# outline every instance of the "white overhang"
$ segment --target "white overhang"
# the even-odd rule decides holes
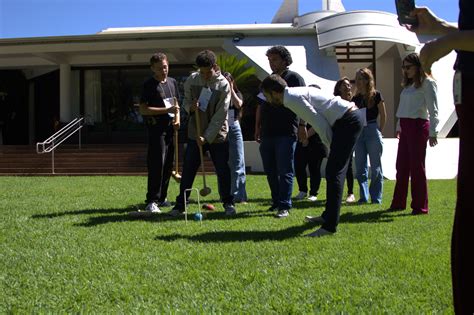
[[[292,36],[306,34],[314,34],[314,30],[300,29],[294,27],[288,23],[278,24],[247,24],[225,25],[181,26],[126,28],[115,28],[107,29],[97,34],[87,35],[0,39],[0,68],[8,68],[52,65],[62,63],[68,63],[73,66],[88,65],[102,65],[113,64],[120,65],[147,64],[149,56],[158,48],[168,54],[171,62],[185,64],[192,63],[198,51],[204,48],[212,49],[220,54],[224,40],[234,40],[238,41],[244,38]]]
[[[320,49],[322,49],[355,41],[366,41],[370,40],[394,42],[414,46],[421,45],[415,34],[407,30],[406,28],[399,25],[396,15],[390,13],[377,11],[351,11],[336,14],[323,18],[315,22],[315,26],[317,34]]]

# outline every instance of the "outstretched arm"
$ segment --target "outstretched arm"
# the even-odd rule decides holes
[[[472,30],[459,31],[457,27],[446,22],[435,15],[432,11],[425,7],[421,7],[419,8],[415,8],[411,13],[412,16],[416,16],[418,20],[418,27],[406,26],[409,30],[421,35],[436,35],[441,36],[436,39],[427,43],[420,52],[420,59],[422,66],[426,73],[431,73],[431,68],[432,64],[449,53],[453,50],[474,51],[474,42],[472,39],[474,36],[474,31]]]

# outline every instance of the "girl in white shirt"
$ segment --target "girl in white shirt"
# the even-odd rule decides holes
[[[412,214],[428,214],[428,195],[425,168],[425,161],[427,142],[433,147],[437,144],[438,106],[436,82],[422,70],[418,54],[412,53],[405,57],[402,64],[403,78],[402,84],[404,88],[401,93],[399,106],[396,115],[399,119],[397,126],[397,136],[399,142],[396,165],[396,184],[390,210],[405,210],[406,202],[408,191],[408,184],[411,176]]]

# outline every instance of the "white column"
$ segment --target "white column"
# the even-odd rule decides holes
[[[68,122],[73,119],[72,115],[71,104],[71,68],[69,64],[60,64],[60,122]]]

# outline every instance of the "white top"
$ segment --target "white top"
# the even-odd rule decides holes
[[[340,98],[340,96],[335,96],[314,87],[293,87],[289,88],[285,88],[283,102],[285,107],[289,108],[291,110],[298,116],[310,124],[315,130],[327,146],[330,146],[332,138],[332,131],[331,127],[334,125],[335,121],[341,118],[346,113],[348,109],[354,106],[354,103],[349,102]]]
[[[403,89],[401,93],[399,105],[396,115],[399,118],[423,119],[430,120],[430,124],[429,137],[436,137],[438,132],[437,127],[439,122],[438,115],[438,108],[437,85],[433,79],[428,77],[423,82],[421,88],[416,88],[412,85]],[[401,131],[400,124],[400,120],[397,121],[397,131]]]

